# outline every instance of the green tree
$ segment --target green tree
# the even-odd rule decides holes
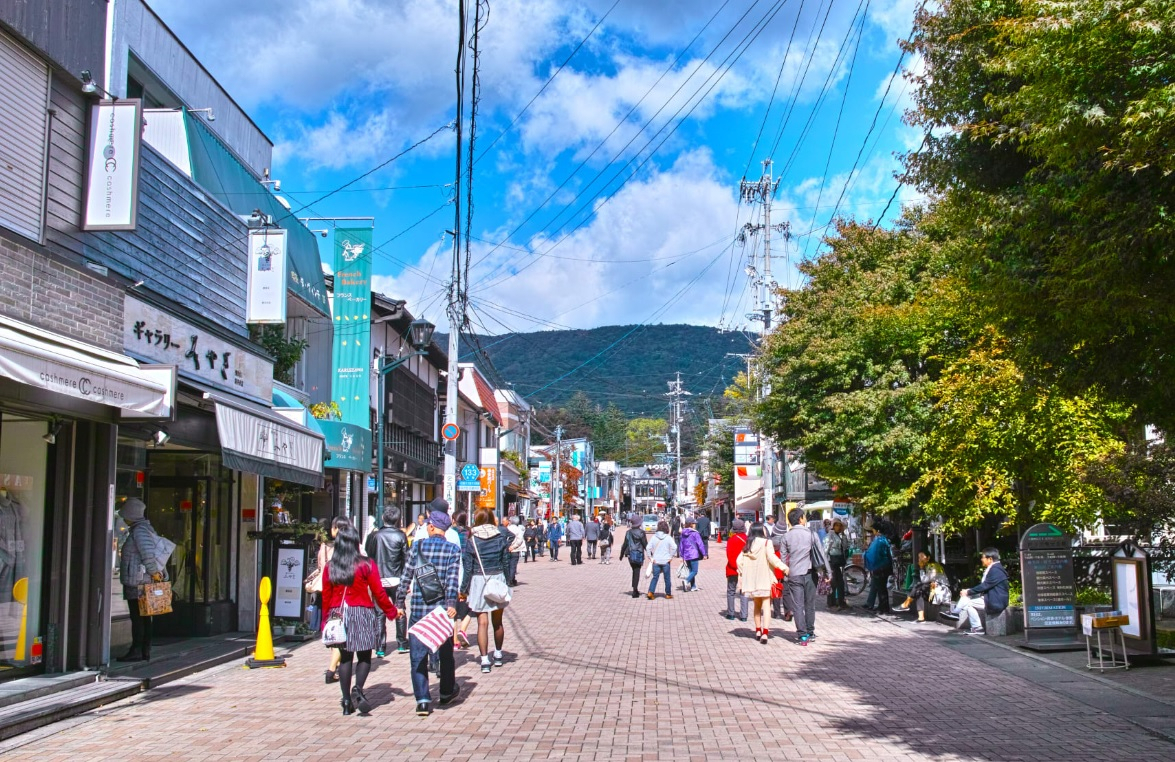
[[[656,455],[666,451],[662,438],[668,434],[668,422],[663,419],[657,418],[638,417],[629,420],[626,429],[626,451],[623,462],[630,464],[637,463],[648,463],[653,461]]]
[[[1024,371],[1012,358],[1006,340],[990,331],[961,358],[951,363],[939,379],[924,391],[934,400],[934,424],[917,459],[923,471],[914,487],[925,491],[925,512],[943,517],[946,527],[956,530],[977,525],[988,515],[1013,519],[1021,526],[1046,520],[1073,531],[1092,526],[1108,506],[1100,491],[1084,478],[1105,457],[1121,452],[1123,446],[1115,431],[1129,419],[1129,408],[1106,403],[1091,393],[1074,397]]]
[[[1169,254],[1175,233],[1175,154],[1171,149],[1175,135],[1175,5],[1167,0],[949,0],[919,13],[908,49],[926,62],[908,119],[928,133],[922,149],[908,159],[907,179],[941,200],[960,236],[959,273],[969,279],[975,307],[1012,340],[1017,355],[1078,393],[1088,388],[1137,406],[1142,417],[1170,430],[1175,421],[1175,283],[1175,258]]]

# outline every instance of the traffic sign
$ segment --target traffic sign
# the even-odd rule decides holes
[[[480,480],[470,480],[468,481],[463,479],[458,481],[457,486],[457,492],[481,492],[481,485]]]
[[[445,423],[441,429],[441,435],[446,440],[454,440],[458,438],[460,434],[460,427],[455,423]]]
[[[461,470],[461,479],[468,481],[475,481],[480,479],[480,470],[478,466],[471,463],[466,463]]]

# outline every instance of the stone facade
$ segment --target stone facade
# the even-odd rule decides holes
[[[83,271],[76,270],[4,237],[0,237],[0,314],[122,354],[123,331],[124,293],[121,289]]]

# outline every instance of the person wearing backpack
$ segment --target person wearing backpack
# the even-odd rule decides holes
[[[630,520],[630,527],[625,536],[619,555],[629,561],[632,571],[632,583],[631,598],[638,598],[640,594],[638,589],[641,569],[644,562],[648,543],[647,536],[641,528],[642,518],[638,515],[634,514]]]
[[[867,530],[873,537],[864,555],[865,566],[871,575],[870,589],[864,609],[884,614],[892,614],[888,583],[893,567],[892,547],[887,537],[875,527],[871,527]]]
[[[167,545],[174,549],[174,545],[160,536],[145,516],[146,507],[142,500],[130,497],[119,510],[119,514],[128,527],[127,535],[120,549],[119,569],[124,598],[128,603],[132,633],[132,644],[127,652],[116,660],[122,662],[149,661],[154,618],[140,614],[138,603],[140,585],[167,580],[166,557],[161,553]]]

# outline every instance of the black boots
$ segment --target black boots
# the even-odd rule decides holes
[[[132,645],[128,651],[123,655],[116,658],[117,662],[133,662],[148,661],[150,657],[150,651],[149,647],[140,647],[136,645]]]

